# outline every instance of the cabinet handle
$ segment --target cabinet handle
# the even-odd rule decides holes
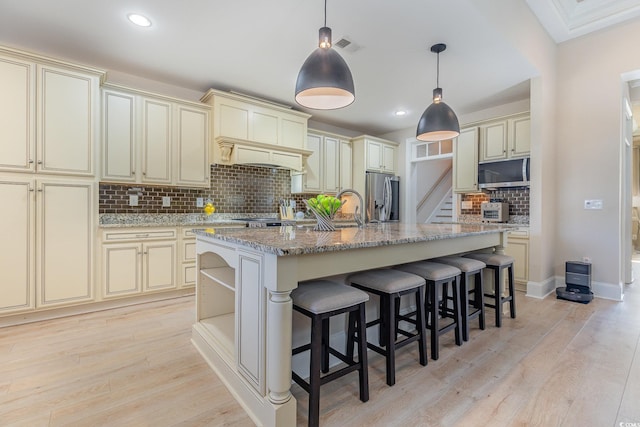
[[[147,255],[149,253],[146,251],[145,250],[144,255]]]
[[[33,164],[34,162],[35,161],[31,159],[27,162],[30,164]]]
[[[142,252],[137,252],[137,255],[142,255]]]
[[[37,163],[38,165],[42,165],[43,163],[40,159]]]
[[[33,188],[29,188],[29,192],[34,192],[34,189]]]
[[[41,188],[36,191],[40,192],[43,192],[43,190]]]
[[[149,237],[149,234],[147,233],[145,234],[137,234],[136,237],[138,238],[142,238]]]

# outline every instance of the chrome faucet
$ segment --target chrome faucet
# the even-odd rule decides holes
[[[344,189],[337,194],[336,198],[340,200],[341,196],[345,194],[345,193],[349,193],[353,194],[358,197],[359,201],[359,208],[357,205],[354,212],[354,219],[357,224],[359,228],[363,228],[365,223],[364,201],[362,197],[356,190],[352,189]]]

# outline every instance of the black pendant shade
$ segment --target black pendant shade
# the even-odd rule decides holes
[[[447,104],[442,101],[442,89],[438,87],[433,92],[433,103],[425,110],[420,119],[417,127],[416,138],[422,141],[439,141],[457,137],[460,133],[459,123],[456,114]],[[431,51],[438,54],[437,75],[437,84],[439,87],[439,53],[446,49],[446,45],[442,44],[437,44],[431,47]]]
[[[325,26],[319,29],[319,47],[311,53],[302,66],[298,74],[295,91],[295,101],[306,108],[328,110],[342,108],[347,106],[354,102],[355,98],[354,82],[350,71],[346,63],[339,53],[331,48],[331,29],[326,26],[326,0],[325,1]]]

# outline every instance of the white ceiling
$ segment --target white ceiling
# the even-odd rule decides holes
[[[237,91],[300,108],[294,102],[294,86],[300,66],[317,45],[317,31],[323,24],[323,0],[281,0],[274,2],[255,0],[192,0],[186,1],[164,0],[0,0],[0,44],[144,77],[204,93],[209,88]],[[363,132],[379,134],[415,126],[424,109],[429,105],[436,78],[436,55],[428,50],[433,43],[444,42],[449,46],[440,56],[440,85],[444,91],[444,99],[459,115],[529,97],[529,79],[537,72],[503,37],[483,19],[474,0],[353,0],[340,2],[328,0],[327,25],[333,29],[334,42],[347,37],[357,49],[338,50],[351,68],[356,87],[356,102],[345,109],[325,112],[309,111],[317,120]],[[556,28],[564,28],[569,38],[595,27],[590,21],[612,24],[611,16],[638,16],[640,0],[507,0],[526,1],[557,41]],[[151,28],[137,28],[127,21],[126,15],[132,12],[142,13],[153,21]],[[401,118],[392,115],[398,108],[409,113]],[[554,21],[554,13],[562,17],[561,24]],[[595,10],[607,11],[604,16],[594,15]],[[590,10],[595,19],[587,19]]]

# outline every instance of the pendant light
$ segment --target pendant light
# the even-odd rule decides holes
[[[342,108],[347,106],[355,101],[355,93],[352,75],[345,61],[331,46],[331,29],[326,26],[326,0],[325,0],[324,25],[319,31],[319,47],[311,53],[302,66],[298,74],[295,91],[295,100],[301,105],[309,108],[326,110]]]
[[[433,91],[433,103],[425,110],[420,119],[417,128],[417,139],[423,141],[439,141],[457,137],[460,133],[459,123],[456,114],[447,104],[442,101],[442,90],[439,86],[439,54],[446,49],[446,45],[441,43],[432,46],[430,51],[437,54],[437,86]]]

